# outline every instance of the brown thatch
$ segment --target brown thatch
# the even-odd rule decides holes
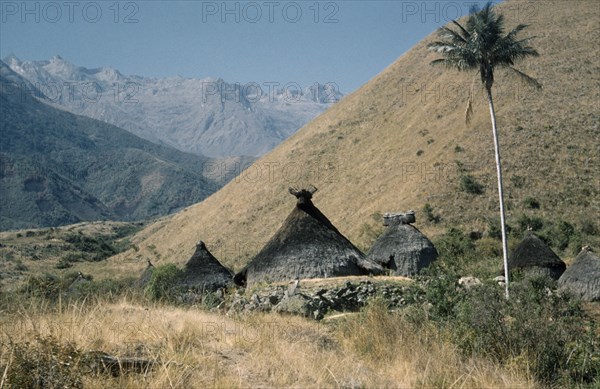
[[[510,272],[516,269],[520,269],[529,275],[543,275],[558,280],[566,268],[566,264],[537,236],[533,232],[528,232],[524,238],[515,249],[509,258],[508,265]]]
[[[428,266],[437,259],[438,253],[431,241],[415,227],[407,223],[415,222],[414,214],[410,212],[406,214],[396,214],[402,216],[398,222],[391,222],[384,217],[384,225],[388,226],[381,236],[377,239],[367,255],[368,259],[390,269],[394,270],[395,274],[404,276],[408,276],[416,274],[422,269]]]
[[[578,255],[573,263],[563,274],[559,280],[559,286],[564,289],[570,291],[579,296],[585,301],[600,301],[600,258],[588,248],[584,248]]]
[[[299,279],[374,274],[381,274],[384,268],[365,259],[364,255],[345,237],[338,230],[316,206],[311,201],[312,195],[317,189],[312,188],[299,190],[290,187],[290,193],[297,197],[297,204],[279,229],[266,245],[234,279],[237,284],[242,285],[265,281],[269,282]]]
[[[190,260],[186,264],[182,276],[182,285],[200,291],[214,291],[218,289],[226,287],[231,284],[233,276],[232,272],[221,264],[210,252],[207,248],[204,242],[200,241],[196,245],[196,249]]]

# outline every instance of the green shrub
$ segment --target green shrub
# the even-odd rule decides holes
[[[72,244],[77,250],[88,253],[92,253],[91,260],[100,261],[118,253],[117,249],[103,237],[88,237],[81,234],[71,234],[66,237],[65,241]]]
[[[510,301],[505,299],[503,289],[494,283],[485,283],[472,292],[453,292],[463,294],[462,298],[454,296],[451,288],[446,288],[444,299],[433,299],[429,302],[441,304],[441,309],[431,311],[445,313],[443,323],[450,338],[467,355],[481,355],[495,362],[507,364],[520,362],[527,365],[537,379],[547,384],[564,384],[568,385],[592,383],[600,370],[600,345],[595,337],[588,334],[591,330],[585,327],[586,320],[585,315],[578,302],[565,295],[552,292],[556,283],[543,278],[534,278],[520,283],[512,284]],[[448,306],[448,302],[455,303],[452,309]]]
[[[181,291],[178,286],[178,282],[181,276],[182,272],[175,264],[167,264],[155,267],[150,280],[145,289],[146,294],[152,299],[157,301],[161,300],[166,301],[173,302]]]
[[[478,183],[474,177],[470,175],[462,175],[460,178],[459,188],[463,191],[467,193],[476,195],[483,194],[485,188],[479,183]]]
[[[545,224],[543,219],[539,217],[530,217],[522,213],[517,220],[517,232],[520,238],[529,228],[533,231],[541,231]]]
[[[526,197],[524,201],[524,205],[526,208],[533,209],[538,209],[540,208],[540,204],[539,201],[532,197]]]
[[[473,253],[475,247],[473,243],[464,232],[456,228],[450,228],[447,232],[436,240],[435,245],[441,257],[448,259],[456,260]]]
[[[96,281],[89,279],[90,282],[76,283],[71,285],[68,289],[67,298],[74,299],[91,298],[106,301],[110,301],[130,290],[132,285],[134,284],[134,279],[130,278],[120,279],[122,280],[105,279]]]
[[[60,280],[57,276],[46,273],[40,276],[32,276],[28,278],[24,286],[22,286],[21,291],[26,297],[41,297],[47,299],[53,300],[57,298],[61,291],[62,287]]]
[[[439,215],[435,215],[433,211],[433,207],[428,203],[426,203],[423,207],[423,212],[428,222],[437,223],[441,220]]]
[[[14,269],[18,271],[25,271],[29,270],[27,266],[19,259],[18,259],[14,261],[15,266]]]
[[[64,269],[69,268],[73,266],[72,263],[64,258],[61,258],[57,264],[56,263],[55,268],[60,269]]]
[[[512,176],[510,180],[512,185],[516,188],[519,189],[519,188],[523,188],[525,184],[525,179],[523,176],[515,175],[516,176]]]
[[[488,236],[494,239],[501,240],[502,238],[502,231],[500,225],[500,221],[497,219],[489,219],[488,222],[488,226],[487,230]],[[510,225],[506,224],[506,233],[509,234],[512,232],[512,228]]]
[[[569,223],[564,221],[560,221],[544,231],[543,238],[552,246],[560,250],[564,250],[568,247],[571,240],[575,235],[575,230],[574,226]]]
[[[598,233],[598,229],[597,229],[595,224],[591,218],[590,218],[585,217],[581,222],[581,232],[587,235],[597,235]]]

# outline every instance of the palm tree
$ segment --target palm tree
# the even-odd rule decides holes
[[[503,194],[502,173],[496,119],[492,95],[492,88],[494,81],[494,72],[496,68],[505,68],[540,90],[541,86],[538,81],[513,67],[514,63],[527,57],[539,55],[537,51],[528,45],[529,38],[518,40],[517,35],[528,26],[521,23],[504,36],[504,16],[496,13],[491,3],[487,3],[480,11],[477,7],[472,7],[465,26],[455,20],[451,22],[458,30],[454,30],[445,26],[438,29],[438,34],[442,40],[430,43],[427,48],[443,55],[443,58],[432,61],[431,65],[441,65],[461,71],[478,71],[483,85],[487,93],[487,98],[491,117],[494,140],[501,222],[506,292],[506,298],[509,298],[509,283],[507,242]],[[469,96],[465,120],[469,123],[472,113],[472,96]]]

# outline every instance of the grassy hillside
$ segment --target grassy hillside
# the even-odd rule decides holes
[[[421,42],[360,89],[314,120],[211,197],[141,231],[134,240],[141,250],[113,257],[114,266],[127,270],[147,256],[158,263],[165,261],[182,263],[190,258],[197,240],[203,239],[218,259],[237,269],[256,253],[281,224],[295,204],[287,189],[290,185],[315,184],[319,189],[313,201],[348,238],[362,248],[368,248],[381,228],[379,215],[385,212],[412,209],[417,211],[417,226],[429,235],[439,234],[451,226],[492,235],[498,215],[496,180],[490,119],[484,94],[475,76],[428,66],[437,56],[425,48],[433,34]],[[600,98],[599,27],[600,10],[593,1],[561,1],[538,2],[507,1],[497,8],[505,13],[508,29],[519,23],[531,24],[522,36],[537,36],[533,43],[541,57],[516,66],[540,81],[545,88],[539,93],[500,71],[494,89],[504,166],[509,225],[517,230],[533,224],[550,236],[565,230],[578,238],[554,244],[568,258],[583,244],[599,245],[597,216],[600,211],[600,113],[597,106]],[[476,95],[472,125],[466,126],[464,120],[465,107],[470,88]],[[430,222],[422,210],[427,202],[432,209]]]

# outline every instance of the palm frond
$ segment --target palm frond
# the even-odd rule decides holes
[[[437,59],[430,62],[430,65],[435,66],[442,65],[446,65],[446,59],[442,58],[441,59]]]
[[[467,106],[465,112],[465,121],[466,125],[470,125],[473,115],[472,95],[470,92],[467,103]]]
[[[506,36],[506,38],[510,39],[514,39],[518,33],[522,31],[529,26],[525,24],[519,24],[509,32]]]
[[[467,43],[467,39],[448,27],[442,26],[439,30],[439,34],[441,37],[450,39],[453,43],[457,43],[462,44]]]
[[[471,34],[457,21],[456,20],[452,20],[452,23],[460,29],[462,33],[462,35],[465,40],[465,41],[469,39]]]
[[[508,69],[509,69],[515,73],[521,80],[527,84],[532,86],[539,90],[543,88],[542,84],[537,80],[534,78],[518,70],[513,67],[509,66]]]

